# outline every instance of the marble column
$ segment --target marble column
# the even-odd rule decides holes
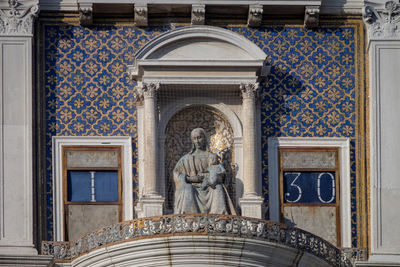
[[[51,258],[38,256],[38,253],[33,243],[34,228],[33,223],[33,171],[32,167],[33,161],[32,156],[32,74],[33,70],[32,53],[33,26],[38,10],[38,4],[28,5],[27,1],[22,4],[15,0],[8,0],[8,7],[0,9],[0,258],[5,259],[0,262],[0,265],[12,266],[22,264],[32,266],[45,266],[50,263]]]
[[[257,130],[256,124],[257,120],[256,107],[256,103],[259,87],[259,83],[252,83],[248,84],[241,84],[240,88],[243,100],[242,105],[243,138],[243,177],[244,189],[243,196],[239,201],[241,208],[242,216],[262,218],[262,210],[263,200],[260,196],[261,182],[261,178],[258,171],[261,167],[257,153],[258,150],[256,146]]]
[[[398,117],[400,113],[400,91],[399,87],[400,81],[399,71],[400,67],[400,8],[399,1],[388,1],[384,4],[377,0],[376,3],[370,2],[365,6],[363,14],[368,36],[368,48],[370,67],[370,142],[371,146],[370,159],[370,187],[371,237],[371,251],[368,266],[387,266],[400,263],[400,213],[396,205],[400,202],[400,181],[399,177],[400,171],[400,144],[399,140],[400,132],[400,121]]]
[[[141,100],[143,105],[144,135],[144,144],[142,154],[144,157],[144,168],[138,171],[143,172],[143,192],[141,192],[140,199],[136,211],[139,217],[157,216],[162,215],[164,199],[159,193],[158,168],[158,137],[157,133],[158,117],[157,107],[156,103],[157,99],[157,92],[160,87],[160,83],[143,83],[137,87],[137,95]]]

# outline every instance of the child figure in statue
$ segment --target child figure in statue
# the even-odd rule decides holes
[[[209,164],[208,169],[207,167],[208,175],[209,176],[204,177],[202,184],[202,189],[204,190],[209,186],[214,189],[217,184],[219,184],[223,183],[222,178],[225,174],[225,170],[223,166],[220,163],[218,157],[216,157],[210,156],[208,160]]]

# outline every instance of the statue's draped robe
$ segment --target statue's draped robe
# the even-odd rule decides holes
[[[211,152],[207,152],[200,156],[199,156],[194,153],[189,153],[185,155],[179,160],[174,169],[173,174],[175,186],[174,214],[194,214],[198,213],[215,214],[235,214],[234,210],[228,195],[226,189],[222,183],[218,183],[214,188],[208,186],[203,190],[200,182],[196,183],[191,183],[187,181],[187,177],[194,176],[207,172],[209,165],[209,157],[217,157],[217,155]],[[218,175],[224,176],[226,173],[220,173]],[[223,177],[217,180],[223,181]]]

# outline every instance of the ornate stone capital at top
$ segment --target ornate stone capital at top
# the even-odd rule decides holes
[[[160,83],[142,83],[142,85],[136,87],[136,90],[134,94],[136,102],[140,105],[142,105],[144,101],[145,98],[152,98],[156,97],[157,93],[158,92],[160,87]]]
[[[260,86],[258,82],[254,83],[250,83],[244,84],[243,82],[240,86],[240,88],[242,96],[243,99],[247,99],[252,98],[254,99],[258,97],[258,94]]]
[[[363,18],[368,30],[368,36],[370,40],[373,39],[379,40],[380,39],[400,39],[400,6],[398,0],[394,1],[390,0],[392,1],[387,1],[384,5],[369,3],[366,4],[363,9]]]
[[[33,35],[33,30],[34,18],[37,16],[39,8],[37,4],[26,7],[24,7],[16,0],[8,0],[9,8],[4,9],[0,9],[0,35],[13,36],[18,36],[22,35],[31,36]]]

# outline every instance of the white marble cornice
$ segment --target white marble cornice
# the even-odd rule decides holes
[[[372,2],[366,2],[363,11],[363,18],[365,23],[367,27],[368,35],[368,40],[379,40],[396,39],[400,39],[400,31],[399,27],[400,23],[400,9],[399,0],[394,1],[390,0],[383,4]]]
[[[18,0],[8,0],[8,7],[4,8],[0,8],[0,36],[33,36],[33,30],[34,18],[37,16],[39,9],[38,3],[30,4],[31,5],[19,3]]]

